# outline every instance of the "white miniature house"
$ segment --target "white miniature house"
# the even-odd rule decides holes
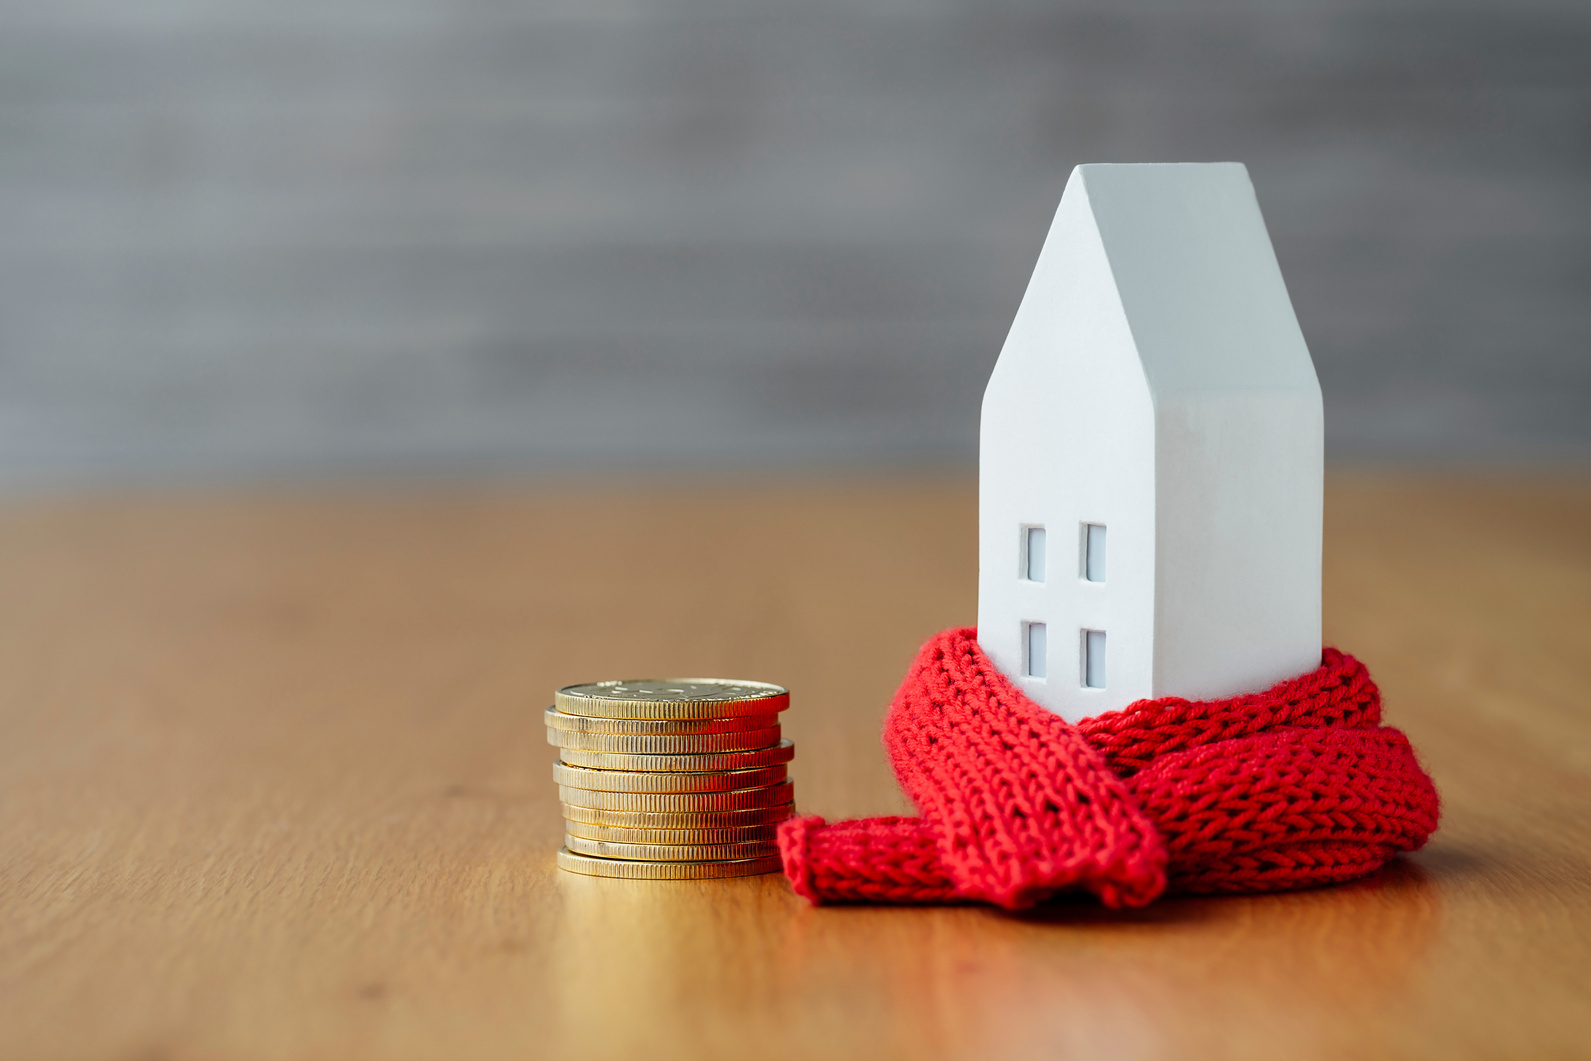
[[[1218,698],[1257,690],[1319,666],[1324,422],[1319,385],[1244,165],[1220,164],[1084,165],[1074,170],[984,395],[981,424],[978,640],[993,662],[1033,700],[1073,721],[1151,697]]]

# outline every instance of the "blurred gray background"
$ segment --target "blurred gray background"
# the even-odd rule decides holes
[[[0,484],[198,477],[612,467],[971,462],[982,390],[1072,165],[1086,161],[1244,160],[1249,166],[1326,393],[1329,456],[1339,459],[1526,463],[1591,457],[1591,4],[1351,2],[1210,5],[930,3],[506,3],[489,0],[0,0]]]

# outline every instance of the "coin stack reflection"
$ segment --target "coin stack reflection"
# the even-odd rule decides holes
[[[793,788],[787,766],[794,754],[792,742],[782,739],[778,717],[789,705],[788,690],[768,683],[712,679],[619,680],[560,688],[546,714],[549,743],[560,748],[560,761],[554,768],[566,824],[565,846],[557,854],[561,868],[589,875],[643,879],[697,879],[742,876],[776,871],[781,867],[774,836],[779,822],[793,814]]]

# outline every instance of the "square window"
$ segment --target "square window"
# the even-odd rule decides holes
[[[1024,624],[1024,671],[1026,676],[1043,679],[1047,677],[1047,629],[1044,623],[1032,622]]]
[[[1023,530],[1021,546],[1022,560],[1020,567],[1022,576],[1026,581],[1045,582],[1046,562],[1046,535],[1045,528],[1041,526],[1025,526]]]
[[[1106,526],[1102,524],[1085,524],[1083,530],[1083,553],[1082,574],[1084,579],[1091,582],[1106,582]]]
[[[1087,688],[1102,689],[1106,687],[1106,632],[1096,630],[1084,630],[1082,640],[1082,685]]]

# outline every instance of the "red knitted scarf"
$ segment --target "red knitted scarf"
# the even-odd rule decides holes
[[[791,818],[778,831],[784,868],[796,891],[812,901],[938,902],[983,901],[1014,909],[1030,906],[1065,888],[1086,888],[1111,907],[1144,905],[1164,892],[1255,892],[1337,882],[1371,873],[1397,854],[1419,848],[1437,826],[1440,801],[1402,732],[1380,724],[1380,695],[1363,664],[1328,647],[1318,669],[1259,693],[1220,701],[1148,700],[1073,725],[1028,699],[990,663],[968,628],[945,631],[925,644],[896,695],[884,727],[884,743],[898,779],[923,816],[826,822],[820,817]]]

